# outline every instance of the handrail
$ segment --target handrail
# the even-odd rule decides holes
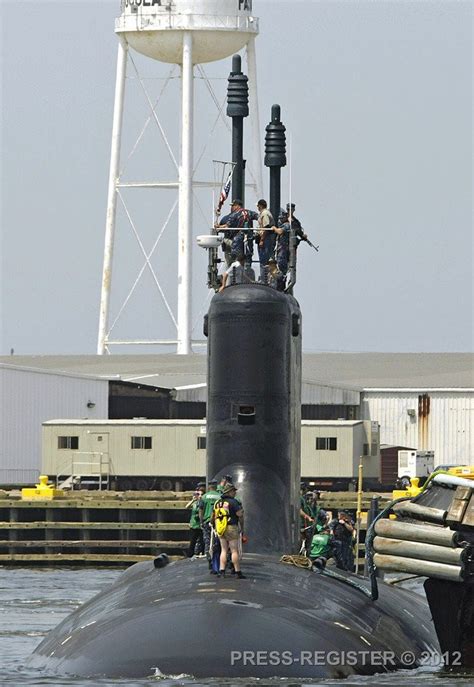
[[[99,480],[99,490],[102,491],[103,478],[104,474],[107,478],[105,482],[109,488],[110,467],[111,463],[110,458],[108,453],[98,452],[74,451],[67,461],[70,470],[64,471],[65,467],[56,474],[56,486],[57,488],[62,478],[67,478],[72,477],[71,490],[74,490],[74,477],[79,477],[88,475],[93,476],[98,476]],[[98,460],[80,461],[76,460],[76,456],[84,456],[98,456]],[[80,466],[89,466],[90,470],[78,473],[76,469]],[[97,466],[99,470],[94,470]]]

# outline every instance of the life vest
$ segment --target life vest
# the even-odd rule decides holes
[[[223,536],[227,529],[229,523],[230,515],[229,503],[221,498],[215,503],[214,508],[214,525],[216,532],[218,536]]]

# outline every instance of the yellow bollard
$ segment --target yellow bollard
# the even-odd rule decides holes
[[[48,484],[48,476],[44,475],[39,475],[39,483],[33,488],[23,488],[21,491],[21,496],[22,500],[53,500],[54,498],[64,496],[64,491],[53,487]]]
[[[418,477],[414,477],[410,478],[411,485],[407,489],[403,490],[393,490],[392,495],[393,500],[403,497],[414,497],[418,495],[423,489],[419,486],[419,481],[420,481]]]
[[[393,500],[404,497],[414,497],[421,493],[422,489],[419,485],[419,481],[420,481],[418,477],[411,477],[410,480],[410,485],[407,489],[403,490],[393,490],[392,495]],[[396,519],[397,516],[394,513],[389,516],[390,519]]]

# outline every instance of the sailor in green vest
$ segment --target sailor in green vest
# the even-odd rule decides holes
[[[199,482],[194,493],[192,498],[185,507],[187,508],[191,508],[191,512],[189,524],[190,530],[190,542],[187,556],[190,558],[196,555],[202,555],[204,550],[204,544],[202,528],[201,529],[199,510],[200,506],[200,502],[206,487],[205,482]]]
[[[201,498],[199,508],[199,518],[202,529],[204,542],[204,552],[208,560],[209,568],[212,571],[211,557],[210,552],[211,530],[211,526],[210,522],[215,502],[219,499],[221,495],[217,490],[217,479],[213,479],[208,482],[208,488]]]
[[[308,492],[306,483],[302,482],[300,485],[300,522],[301,544],[301,551],[305,551],[307,556],[310,548],[313,531],[314,518],[311,508],[312,492]]]
[[[316,530],[311,542],[310,557],[313,562],[313,568],[320,570],[324,570],[327,560],[333,556],[332,540],[329,527],[326,525],[316,525]]]
[[[312,492],[307,492],[312,494],[312,496],[308,498],[308,508],[313,519],[316,525],[327,525],[328,517],[326,511],[321,508],[319,504],[320,492],[318,491],[314,491]]]

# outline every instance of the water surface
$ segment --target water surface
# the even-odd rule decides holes
[[[0,567],[0,665],[2,669],[0,684],[13,686],[60,685],[80,687],[95,685],[153,685],[157,687],[168,687],[172,685],[226,687],[262,687],[279,685],[283,687],[313,685],[340,685],[344,687],[359,686],[406,687],[415,683],[421,687],[450,687],[454,685],[474,685],[474,675],[461,677],[446,674],[433,668],[422,668],[368,677],[360,676],[343,680],[296,680],[292,679],[258,680],[195,680],[185,677],[177,677],[173,679],[153,678],[134,680],[67,678],[51,676],[25,666],[26,660],[50,629],[54,627],[67,615],[116,579],[122,571],[116,568],[40,568]],[[417,591],[416,586],[412,583],[413,593]]]

